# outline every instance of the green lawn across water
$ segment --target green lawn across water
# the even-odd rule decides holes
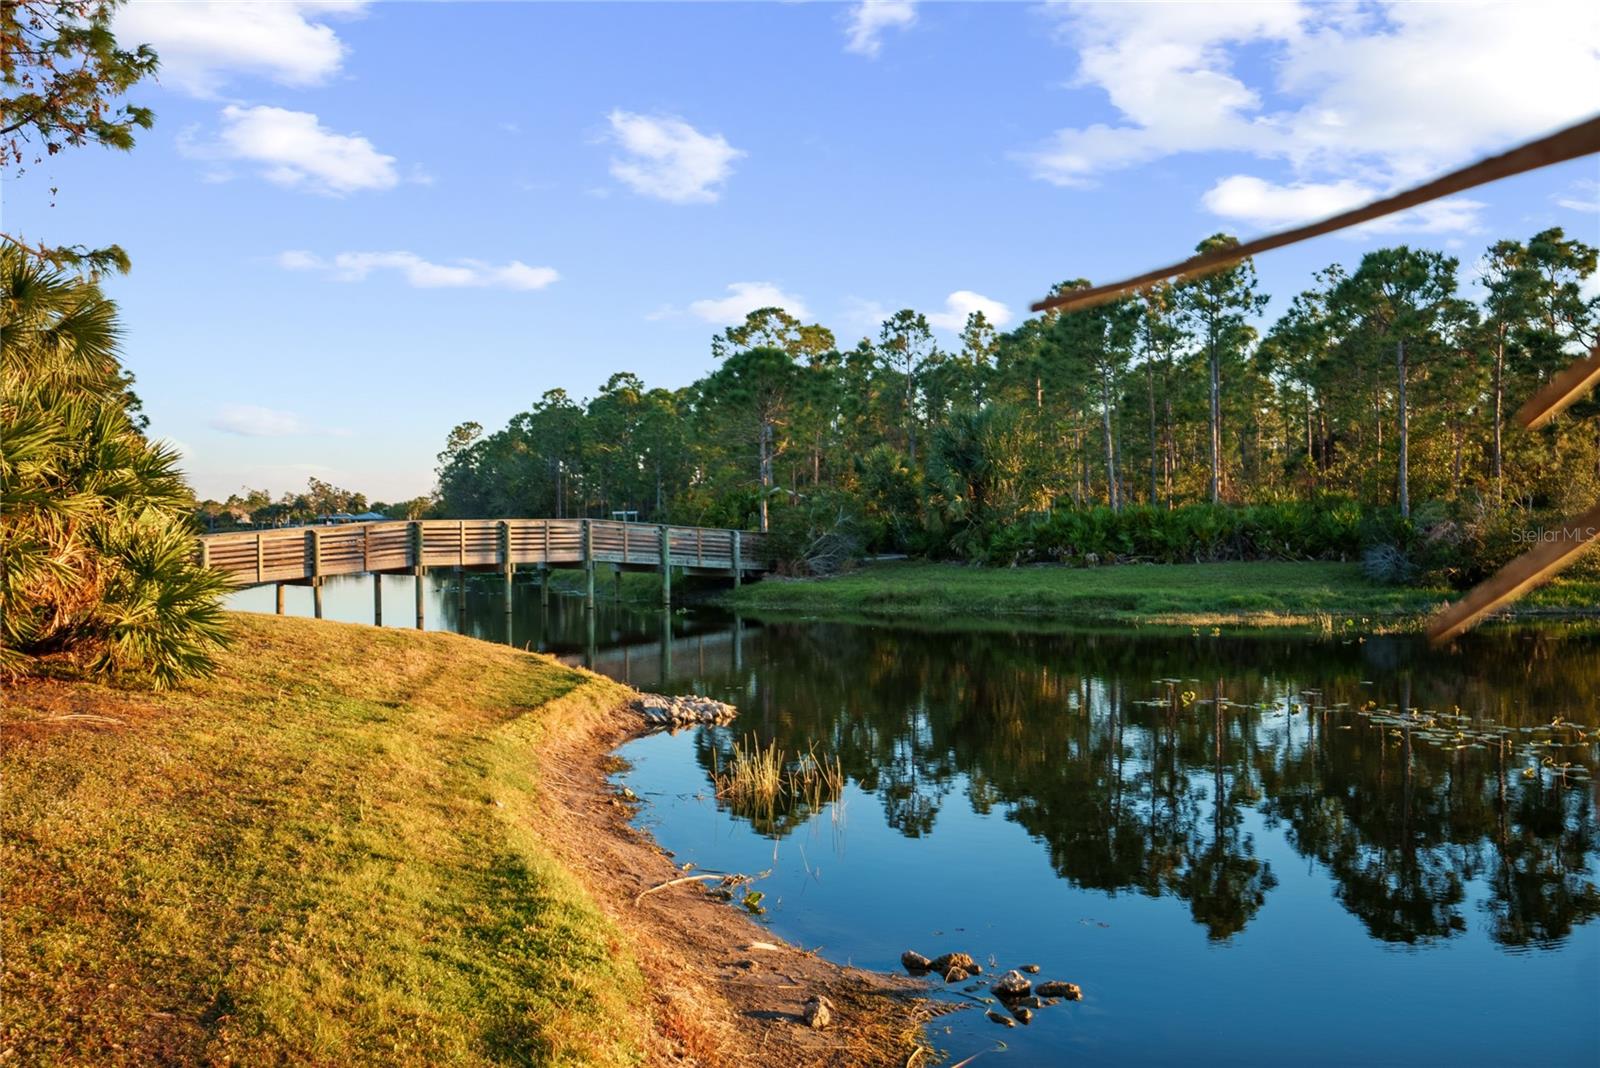
[[[946,563],[900,561],[876,563],[831,578],[802,580],[767,579],[727,595],[725,602],[743,611],[849,615],[926,620],[963,616],[1043,617],[1083,625],[1235,626],[1341,629],[1402,629],[1419,626],[1434,609],[1459,594],[1445,589],[1390,586],[1367,580],[1357,563],[1276,561],[1162,565],[1125,565],[1085,568],[1046,565],[1011,568],[988,568]],[[1600,603],[1600,584],[1590,580],[1558,583],[1529,597],[1521,607],[1536,610],[1592,609]]]

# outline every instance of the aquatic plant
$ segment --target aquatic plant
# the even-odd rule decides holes
[[[751,735],[736,743],[726,768],[717,759],[712,774],[717,797],[741,814],[770,817],[779,812],[802,808],[816,812],[827,802],[836,801],[842,793],[845,780],[838,757],[819,757],[813,749],[799,755],[791,762],[775,741],[763,746]]]

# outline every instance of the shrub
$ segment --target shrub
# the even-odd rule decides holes
[[[142,679],[163,686],[208,671],[224,634],[220,603],[227,586],[221,577],[199,567],[192,554],[192,497],[178,470],[175,451],[147,440],[132,416],[138,405],[116,355],[119,336],[115,307],[92,281],[61,273],[8,244],[0,248],[0,513],[0,674],[16,676],[47,655],[65,655],[95,674]]]
[[[1247,506],[1188,505],[1171,510],[1134,505],[1117,513],[1106,507],[1059,511],[1044,519],[995,531],[981,558],[999,564],[1032,561],[1139,560],[1162,563],[1264,559],[1350,559],[1359,554],[1363,543],[1361,510],[1345,501],[1329,505],[1288,502]]]
[[[859,507],[846,495],[836,491],[824,490],[772,510],[768,547],[780,571],[795,575],[825,575],[834,573],[854,561],[862,553],[867,525],[861,516]]]

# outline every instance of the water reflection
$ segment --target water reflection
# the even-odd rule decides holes
[[[840,757],[847,775],[882,802],[885,823],[908,837],[930,834],[955,793],[980,812],[999,807],[1046,847],[1058,876],[1082,888],[1178,897],[1211,939],[1225,939],[1246,928],[1277,884],[1243,816],[1256,810],[1301,856],[1323,864],[1343,905],[1380,941],[1406,943],[1448,938],[1466,928],[1465,884],[1487,875],[1490,934],[1501,945],[1549,944],[1600,912],[1593,868],[1597,846],[1595,794],[1581,776],[1594,770],[1596,746],[1582,739],[1600,685],[1594,648],[1537,637],[1480,637],[1467,656],[1435,653],[1406,638],[1342,646],[1291,639],[1205,639],[917,634],[818,624],[763,628],[750,672],[725,665],[676,675],[679,682],[741,700],[742,715],[730,728],[697,733],[694,758],[708,771],[746,731],[801,751],[813,744]],[[1383,722],[1387,713],[1435,715],[1465,708],[1460,729],[1399,730]],[[1518,727],[1507,744],[1448,744],[1492,726]],[[1560,752],[1575,766],[1563,779],[1540,767],[1542,754]]]

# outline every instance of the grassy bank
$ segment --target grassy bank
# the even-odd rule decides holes
[[[635,1063],[647,1041],[643,979],[629,942],[534,831],[542,745],[612,707],[622,692],[614,685],[513,650],[464,638],[243,615],[216,679],[164,694],[133,693],[85,683],[45,682],[12,688],[2,711],[4,954],[0,985],[0,1060],[16,1063]]]
[[[1437,606],[1455,595],[1449,590],[1389,586],[1369,581],[1354,563],[1274,562],[1118,566],[1091,568],[1040,566],[1007,569],[908,561],[876,564],[828,579],[806,580],[767,579],[728,595],[727,603],[742,610],[913,619],[977,616],[1049,617],[1072,623],[1126,625],[1291,627],[1384,629],[1416,626]],[[1545,588],[1523,602],[1525,608],[1547,611],[1593,609],[1600,601],[1600,583],[1574,581]]]

